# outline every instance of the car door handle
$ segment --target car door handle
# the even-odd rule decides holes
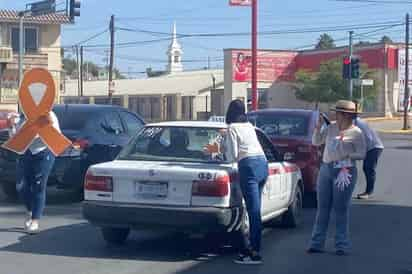
[[[117,145],[111,144],[110,143],[109,147],[113,148],[117,147]]]

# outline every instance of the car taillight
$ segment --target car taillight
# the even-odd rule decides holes
[[[192,195],[195,196],[219,197],[221,197],[228,196],[229,192],[230,179],[229,175],[224,175],[222,176],[218,176],[213,180],[197,180],[193,181],[192,190]]]
[[[73,147],[76,149],[82,149],[82,150],[86,149],[89,145],[89,141],[85,139],[78,139],[73,142]]]
[[[85,190],[92,191],[113,192],[113,182],[112,177],[108,176],[95,176],[93,175],[89,172],[88,171],[85,177],[85,182],[84,186]]]

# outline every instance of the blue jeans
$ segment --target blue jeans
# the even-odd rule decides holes
[[[340,250],[346,250],[350,248],[349,233],[349,208],[351,204],[352,196],[357,179],[357,168],[353,167],[349,169],[352,176],[352,183],[342,191],[337,188],[334,182],[340,170],[341,169],[334,168],[332,163],[327,164],[323,163],[320,169],[318,180],[317,191],[318,205],[316,219],[314,226],[310,243],[310,247],[322,250],[324,247],[326,239],[330,215],[332,208],[335,214],[336,220],[335,249]]]
[[[24,203],[28,211],[32,213],[32,219],[40,219],[44,210],[46,199],[46,191],[48,178],[54,164],[55,157],[50,150],[47,149],[34,155],[28,149],[25,154],[18,159],[17,168],[17,186],[23,179],[23,185],[21,189],[21,192]],[[24,174],[21,176],[21,172]]]
[[[374,191],[374,187],[376,179],[376,169],[378,161],[379,158],[383,150],[379,148],[375,148],[368,151],[364,160],[363,165],[363,169],[366,179],[367,186],[365,192],[371,195]]]
[[[261,233],[262,229],[261,212],[261,199],[262,191],[268,176],[268,164],[265,157],[260,156],[258,157],[250,157],[243,159],[238,163],[240,184],[241,189],[244,200],[245,200],[246,208],[249,218],[249,234],[242,225],[242,231],[243,248],[247,249],[251,249],[257,252],[260,252],[261,242]]]

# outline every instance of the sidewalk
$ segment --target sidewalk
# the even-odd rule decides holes
[[[412,128],[408,130],[403,130],[403,119],[399,117],[395,117],[393,118],[373,118],[365,119],[369,124],[370,126],[376,130],[381,133],[397,134],[401,134],[412,135]],[[409,123],[411,127],[412,125],[412,119],[409,119]]]

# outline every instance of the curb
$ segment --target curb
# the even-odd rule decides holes
[[[399,134],[408,135],[412,135],[412,129],[408,129],[410,130],[378,130],[378,132],[382,133]]]
[[[388,121],[394,121],[401,120],[404,118],[402,117],[371,117],[369,118],[362,118],[360,119],[367,121],[367,122],[371,122]]]

